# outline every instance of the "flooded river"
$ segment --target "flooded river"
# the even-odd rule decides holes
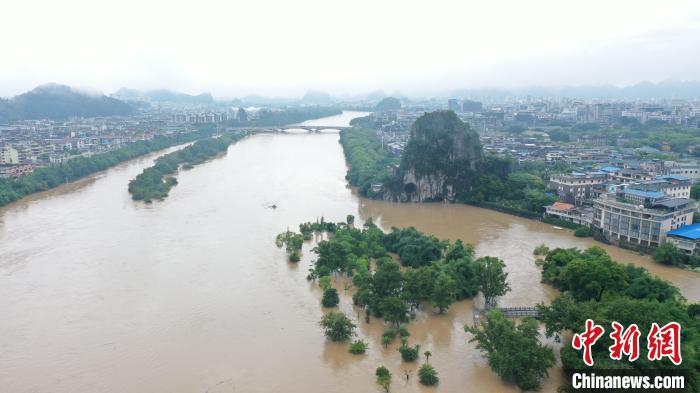
[[[319,325],[321,291],[305,279],[310,263],[309,245],[305,245],[303,260],[297,265],[287,263],[285,253],[273,244],[277,233],[319,216],[337,221],[352,213],[361,219],[373,217],[384,227],[413,225],[440,238],[462,239],[475,245],[477,254],[502,257],[507,264],[513,291],[500,301],[505,305],[530,305],[553,298],[554,292],[542,284],[531,253],[536,245],[583,247],[598,244],[540,223],[469,206],[436,204],[404,205],[359,199],[347,186],[344,177],[346,169],[337,134],[255,135],[230,147],[227,154],[178,175],[178,184],[165,201],[148,205],[130,200],[126,183],[154,160],[156,154],[128,162],[82,181],[39,194],[0,209],[0,388],[2,392],[109,393],[300,392],[378,392],[373,370],[383,363],[394,375],[391,392],[441,391],[446,392],[517,392],[516,387],[502,384],[468,340],[462,326],[472,321],[472,301],[454,304],[446,314],[421,313],[409,326],[411,341],[434,353],[430,360],[439,372],[441,381],[437,390],[418,385],[415,367],[402,364],[395,345],[385,349],[380,344],[382,321],[359,322],[358,334],[371,344],[367,356],[348,355],[346,346],[326,342]],[[649,259],[620,249],[605,247],[616,259],[642,265],[679,286],[688,299],[700,300],[700,275],[653,264]],[[555,368],[542,391],[553,391],[563,379]],[[356,318],[349,296],[341,296],[341,309]],[[406,384],[404,369],[412,373]],[[343,294],[342,281],[335,283]]]

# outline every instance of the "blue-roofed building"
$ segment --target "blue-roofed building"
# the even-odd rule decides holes
[[[700,254],[700,224],[693,224],[689,225],[686,225],[676,229],[672,230],[667,233],[667,241],[674,243],[679,248],[689,254],[696,255]]]
[[[600,169],[601,172],[609,173],[613,173],[622,171],[622,168],[617,167],[613,166],[607,166]]]
[[[614,193],[608,193],[602,195],[594,201],[594,215],[592,227],[598,230],[609,241],[624,247],[633,248],[650,248],[657,247],[665,241],[669,232],[692,224],[694,214],[697,210],[697,203],[692,199],[671,197],[659,191],[649,191],[636,189],[633,185],[618,190]]]

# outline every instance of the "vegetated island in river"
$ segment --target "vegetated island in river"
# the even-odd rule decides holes
[[[525,316],[519,323],[508,318],[506,312],[496,307],[496,300],[510,290],[504,261],[493,257],[475,258],[472,245],[442,240],[426,235],[411,227],[384,232],[369,220],[360,228],[355,228],[353,215],[348,215],[346,221],[337,223],[319,221],[299,224],[299,233],[289,231],[278,234],[276,242],[279,247],[285,246],[290,261],[298,261],[304,241],[319,239],[312,251],[317,256],[307,278],[316,281],[323,292],[322,307],[335,308],[339,302],[338,291],[330,285],[336,275],[343,274],[352,280],[354,305],[364,312],[365,324],[372,318],[382,318],[389,323],[380,340],[386,347],[399,337],[401,344],[396,350],[404,362],[414,362],[420,359],[421,342],[409,344],[410,334],[404,324],[410,322],[418,311],[442,313],[455,301],[473,298],[478,292],[483,295],[487,314],[478,322],[464,328],[494,371],[507,383],[512,383],[524,390],[538,390],[541,382],[555,362],[552,348],[542,342],[538,328],[540,321]],[[560,340],[585,330],[586,319],[591,318],[610,332],[614,320],[626,327],[637,324],[642,337],[647,337],[654,322],[662,326],[670,322],[679,322],[682,327],[681,350],[684,364],[676,366],[668,359],[652,361],[641,355],[635,363],[610,359],[608,348],[613,344],[608,335],[604,335],[593,349],[594,366],[590,370],[604,374],[603,370],[624,367],[632,374],[653,375],[663,369],[680,370],[687,376],[688,391],[700,392],[700,303],[689,304],[672,284],[650,274],[646,269],[613,261],[600,247],[592,247],[584,251],[573,249],[549,249],[542,244],[533,251],[542,270],[542,282],[558,289],[561,293],[550,305],[536,304],[537,316],[545,326],[546,335]],[[324,315],[320,323],[328,340],[349,343],[348,352],[355,354],[371,350],[362,338],[357,336],[356,326],[362,323],[359,311],[356,319],[334,310]],[[567,342],[560,350],[563,369],[568,375],[585,368],[581,354]],[[433,349],[424,352],[426,365],[430,356],[442,356]],[[391,382],[390,376],[378,382],[386,389]],[[566,385],[557,390],[563,392],[574,391]],[[418,381],[422,383],[438,382],[438,378]],[[398,263],[391,255],[398,255]]]
[[[149,140],[144,140],[130,143],[123,147],[105,153],[97,154],[87,157],[80,156],[69,160],[61,164],[37,169],[32,174],[16,179],[0,179],[0,206],[6,205],[33,193],[44,191],[112,167],[118,164],[138,157],[153,152],[177,145],[212,136],[215,130],[213,125],[197,125],[195,131],[185,132],[179,132],[168,136],[158,135]]]
[[[226,151],[231,144],[247,136],[248,132],[228,132],[223,134],[198,141],[184,148],[160,157],[156,160],[154,165],[144,170],[129,182],[128,188],[133,200],[142,200],[149,203],[155,200],[161,200],[167,197],[171,188],[177,184],[177,180],[172,175],[177,172],[180,167],[190,168],[203,162],[210,158]]]

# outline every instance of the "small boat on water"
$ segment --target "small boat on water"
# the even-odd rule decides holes
[[[558,230],[563,230],[564,228],[557,226],[552,226],[553,229]]]

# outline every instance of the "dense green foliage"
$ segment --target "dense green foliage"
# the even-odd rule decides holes
[[[573,249],[555,249],[548,252],[542,265],[542,275],[543,281],[552,285],[562,291],[568,292],[575,300],[600,302],[606,295],[631,297],[637,299],[644,299],[664,302],[680,298],[678,290],[669,283],[651,275],[644,269],[630,264],[626,266],[613,260],[600,247],[592,247],[584,251]]]
[[[518,325],[504,316],[500,311],[489,311],[483,323],[470,327],[465,327],[465,330],[473,335],[469,342],[476,342],[478,349],[485,353],[490,366],[505,381],[514,383],[523,390],[539,390],[541,379],[547,376],[549,368],[555,364],[555,359],[552,349],[539,343],[538,323],[534,319],[527,317]]]
[[[354,330],[356,326],[353,322],[342,313],[330,312],[322,317],[320,324],[323,327],[326,337],[331,340],[337,342],[346,341],[354,334]]]
[[[402,339],[401,345],[397,350],[401,355],[403,362],[413,362],[419,357],[419,353],[420,345],[417,344],[413,346],[409,346],[406,339]]]
[[[574,236],[579,237],[589,237],[593,236],[593,232],[591,228],[583,226],[580,227],[575,229],[574,232]]]
[[[478,135],[469,125],[463,122],[451,111],[438,111],[424,114],[416,120],[411,129],[411,135],[402,156],[401,165],[401,178],[405,171],[413,171],[417,177],[429,175],[441,174],[446,177],[446,183],[454,187],[457,193],[463,192],[474,182],[476,165],[483,160],[483,154]]]
[[[419,369],[418,373],[419,377],[419,382],[424,385],[429,386],[433,386],[439,384],[439,379],[438,374],[434,367],[428,363],[424,363]]]
[[[130,182],[128,188],[133,200],[143,200],[147,202],[164,199],[168,194],[170,190],[178,182],[171,176],[183,165],[193,166],[199,164],[216,155],[225,152],[230,144],[243,138],[247,134],[239,133],[228,133],[217,137],[213,137],[197,141],[193,144],[182,149],[165,155],[157,159],[154,166],[145,169]]]
[[[398,164],[399,158],[382,149],[381,143],[375,131],[359,128],[355,128],[347,130],[342,130],[340,134],[340,142],[344,150],[349,169],[346,178],[351,185],[358,187],[360,194],[370,197],[379,195],[373,191],[371,185],[374,183],[381,183],[388,187],[393,180],[390,169],[392,165]]]
[[[125,161],[156,151],[180,144],[203,138],[210,137],[214,131],[213,127],[201,126],[197,131],[186,133],[179,133],[169,136],[156,136],[152,139],[130,143],[121,148],[108,152],[87,157],[76,157],[62,164],[38,169],[30,175],[17,179],[0,179],[0,207],[33,193],[47,190],[62,184],[73,181],[106,169]]]
[[[543,264],[542,280],[550,283],[562,291],[561,295],[548,306],[539,305],[540,319],[545,323],[547,335],[559,337],[564,332],[581,332],[585,330],[585,321],[590,318],[609,331],[611,322],[615,321],[626,327],[634,323],[638,325],[642,338],[647,337],[653,321],[661,326],[673,321],[681,323],[681,351],[683,355],[683,368],[688,370],[690,391],[700,392],[700,323],[697,317],[697,305],[688,305],[676,287],[665,281],[650,275],[645,269],[631,265],[626,266],[613,260],[600,248],[594,247],[584,251],[572,249],[556,249],[548,251]],[[593,373],[597,369],[628,368],[643,370],[674,367],[668,359],[652,362],[642,355],[634,362],[621,362],[610,359],[608,349],[613,340],[606,334],[592,347],[594,360]],[[562,347],[561,356],[564,370],[568,372],[585,367],[580,353],[567,344]]]
[[[363,354],[365,353],[368,347],[368,345],[365,341],[361,340],[357,340],[355,341],[354,341],[349,345],[348,352],[352,354],[357,354],[355,355]]]
[[[393,324],[398,330],[386,339],[385,345],[390,343],[400,331],[400,324],[410,320],[422,303],[429,303],[443,313],[455,301],[473,297],[481,290],[490,299],[501,296],[508,287],[501,259],[487,257],[475,259],[472,247],[461,242],[441,241],[432,236],[425,235],[414,228],[394,229],[386,234],[369,220],[362,228],[356,228],[346,222],[328,223],[322,219],[318,222],[300,224],[301,235],[286,233],[278,235],[278,246],[285,244],[286,240],[293,237],[310,239],[313,233],[327,232],[333,234],[326,239],[319,241],[313,251],[318,256],[309,274],[308,279],[318,279],[324,291],[330,288],[330,274],[343,273],[351,277],[356,290],[353,299],[354,303],[364,308],[368,316],[373,315]],[[389,253],[398,254],[399,262],[393,260]]]
[[[653,252],[652,256],[655,261],[662,264],[667,265],[679,266],[688,265],[695,267],[700,266],[700,261],[696,256],[687,254],[673,243],[667,241],[663,243],[657,248]]]
[[[322,299],[322,305],[325,307],[334,307],[338,305],[340,300],[339,297],[337,290],[334,288],[329,288],[324,291]]]

